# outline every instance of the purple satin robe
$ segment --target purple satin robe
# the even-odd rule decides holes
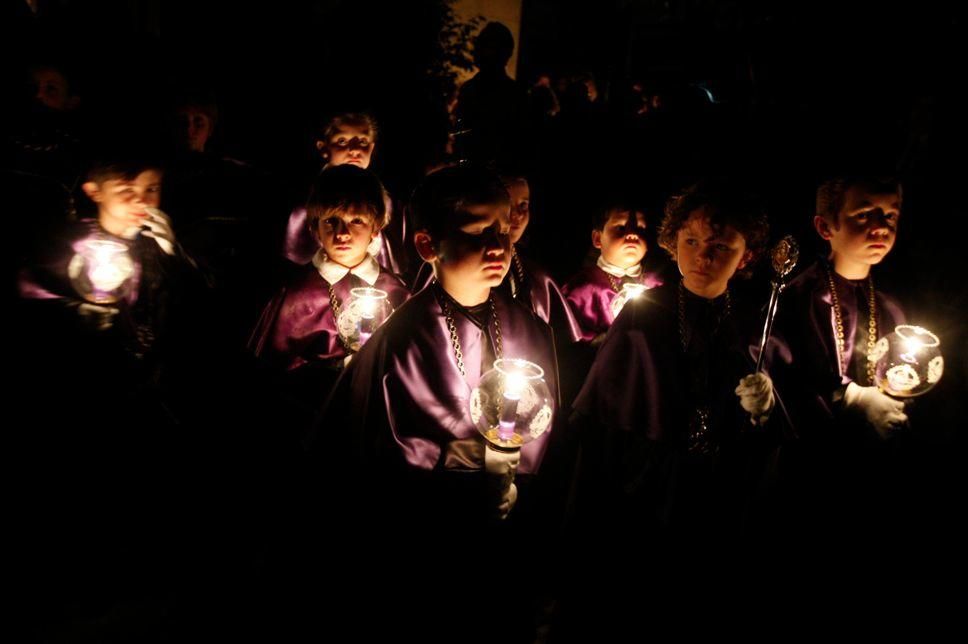
[[[329,434],[351,434],[368,445],[360,456],[368,464],[386,472],[401,467],[407,471],[477,472],[483,467],[484,443],[470,417],[468,399],[486,367],[481,365],[486,333],[458,310],[454,312],[454,322],[460,342],[466,377],[459,372],[447,323],[438,299],[438,286],[434,285],[414,296],[381,327],[348,366],[330,396],[318,428],[317,441],[325,443]],[[548,328],[526,309],[496,289],[492,291],[500,324],[504,358],[526,358],[542,367],[553,398],[557,401],[557,376],[553,345]],[[519,474],[537,473],[548,443],[549,431],[522,447]],[[487,327],[493,345],[494,323]]]
[[[590,341],[607,331],[614,321],[610,305],[619,293],[613,287],[608,274],[596,265],[583,269],[565,284],[562,290],[580,327],[581,340]],[[643,271],[637,278],[626,278],[621,281],[615,277],[616,282],[629,281],[645,285],[648,290],[662,285],[662,279],[655,273]]]
[[[829,285],[822,259],[812,265],[790,282],[782,293],[772,335],[764,362],[801,436],[813,428],[829,427],[837,412],[834,396],[848,383],[856,380],[860,386],[868,386],[866,374],[868,297],[867,280],[849,280],[832,273],[837,287],[844,329],[845,353],[852,357],[844,374],[838,366],[835,319]],[[895,326],[904,323],[905,317],[897,302],[875,288],[878,338],[894,331]],[[864,325],[858,329],[858,321],[862,317]],[[858,309],[863,306],[863,316]]]
[[[313,265],[297,268],[290,281],[266,306],[250,338],[250,349],[259,357],[284,369],[292,371],[309,364],[343,359],[347,353],[339,338],[330,300],[328,284]],[[373,286],[388,293],[387,299],[396,310],[409,298],[409,292],[401,280],[381,267],[381,272]],[[356,275],[348,274],[333,286],[336,297],[341,304],[350,301],[350,289],[371,286]]]

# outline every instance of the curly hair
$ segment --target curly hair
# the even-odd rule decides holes
[[[658,230],[658,244],[673,257],[677,258],[677,235],[697,209],[704,209],[710,226],[716,233],[729,225],[744,237],[747,249],[753,256],[744,269],[736,272],[745,278],[751,274],[751,267],[766,247],[769,234],[769,226],[765,210],[757,199],[720,181],[707,181],[692,185],[681,194],[671,197],[666,203],[664,216]]]

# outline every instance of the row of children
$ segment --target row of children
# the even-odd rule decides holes
[[[868,362],[872,342],[904,320],[897,305],[874,287],[870,268],[883,260],[894,244],[901,209],[897,182],[847,176],[820,186],[814,227],[831,251],[801,273],[787,289],[763,372],[755,372],[752,352],[762,322],[760,306],[734,296],[733,281],[749,271],[768,242],[767,216],[753,201],[724,183],[701,183],[668,200],[657,238],[679,269],[677,279],[643,270],[649,214],[629,203],[612,203],[596,215],[590,238],[599,257],[562,288],[516,246],[529,223],[528,182],[465,164],[430,172],[409,200],[406,225],[387,235],[391,200],[368,166],[377,134],[369,119],[351,114],[334,122],[319,146],[328,163],[315,181],[306,205],[291,214],[285,254],[297,265],[256,325],[249,348],[282,376],[307,432],[303,437],[321,465],[322,487],[343,480],[337,529],[352,532],[350,516],[368,529],[406,526],[418,554],[427,555],[427,536],[506,530],[530,540],[569,513],[579,532],[593,529],[626,555],[657,535],[687,543],[721,533],[740,534],[779,475],[790,473],[792,494],[815,508],[832,501],[867,443],[888,440],[907,420],[903,406],[874,387]],[[98,217],[72,231],[65,246],[21,273],[20,295],[99,334],[111,333],[142,374],[161,345],[171,277],[197,274],[197,267],[179,245],[161,205],[161,171],[149,164],[105,162],[93,168],[82,188],[97,205]],[[494,449],[481,438],[471,416],[471,394],[496,359],[526,359],[542,368],[556,405],[552,427],[514,454]],[[135,261],[128,294],[109,305],[85,302],[72,291],[72,248],[93,233],[125,246]],[[383,290],[395,311],[362,347],[349,347],[341,338],[336,317],[359,286]],[[425,263],[413,293],[394,271],[394,260],[412,252]],[[562,348],[572,341],[595,349],[591,369]],[[577,374],[584,383],[573,401],[559,396],[559,384]],[[614,307],[628,283],[644,286],[644,293]],[[796,456],[778,458],[779,445]],[[512,518],[505,529],[493,517]]]

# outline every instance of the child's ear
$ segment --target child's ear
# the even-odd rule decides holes
[[[316,148],[321,154],[324,158],[328,158],[329,156],[326,144],[326,142],[322,140],[318,140],[314,143]]]
[[[745,268],[753,258],[753,253],[751,250],[747,249],[744,253],[738,265],[736,271],[741,270]]]
[[[823,217],[816,215],[814,218],[814,226],[820,236],[826,240],[830,240],[833,235],[830,225]]]
[[[418,253],[423,261],[428,262],[436,261],[439,257],[434,247],[432,239],[426,231],[418,231],[414,236],[414,243]]]
[[[597,249],[602,249],[602,244],[601,239],[602,235],[602,231],[595,229],[591,231],[592,246]]]
[[[96,203],[100,203],[102,199],[101,192],[97,183],[93,181],[87,181],[82,184],[82,189],[89,198]]]

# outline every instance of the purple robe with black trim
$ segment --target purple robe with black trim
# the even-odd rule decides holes
[[[772,335],[764,362],[794,421],[797,434],[803,437],[816,432],[826,433],[839,413],[836,397],[849,382],[855,381],[861,386],[867,386],[867,321],[869,306],[868,280],[847,280],[831,270],[837,288],[844,329],[845,353],[851,357],[846,373],[842,373],[838,362],[836,342],[836,325],[828,279],[825,272],[823,259],[809,267],[789,283],[782,293]],[[878,337],[883,337],[894,331],[895,326],[904,323],[905,316],[896,301],[875,288]]]
[[[328,284],[313,264],[295,269],[290,280],[266,306],[250,338],[250,348],[254,354],[281,368],[292,371],[313,363],[340,363],[347,353],[339,338],[335,319],[332,310]],[[385,291],[390,304],[395,310],[409,298],[409,292],[401,280],[381,266],[380,274],[372,287]],[[372,286],[352,273],[348,273],[333,286],[337,301],[344,305],[349,302],[351,289]]]
[[[590,341],[607,331],[614,321],[611,305],[618,293],[613,287],[608,274],[596,265],[582,269],[563,286],[562,290],[580,327],[581,340]],[[637,278],[613,278],[620,284],[627,282],[643,284],[648,290],[660,286],[664,283],[657,273],[647,272],[643,270]]]
[[[455,306],[453,317],[460,343],[466,376],[460,374],[448,325],[441,308],[442,289],[435,283],[410,299],[372,337],[348,365],[328,398],[313,437],[314,451],[325,454],[330,445],[340,445],[340,468],[388,505],[388,511],[424,512],[425,521],[443,521],[447,516],[486,517],[492,509],[482,501],[484,443],[470,416],[469,403],[472,390],[491,365],[482,365],[482,355],[488,353],[484,343],[495,344],[493,321],[483,329]],[[504,358],[524,358],[537,364],[545,371],[545,380],[557,406],[557,376],[553,342],[549,328],[524,307],[497,290],[491,290],[500,324]],[[518,478],[538,472],[548,444],[551,425],[546,432],[522,447]]]
[[[825,263],[822,258],[793,279],[783,292],[764,364],[792,421],[792,430],[783,445],[777,467],[779,479],[776,515],[787,540],[836,562],[846,555],[851,566],[855,563],[841,548],[823,540],[834,531],[869,550],[892,542],[883,535],[899,534],[909,515],[905,514],[904,503],[923,501],[911,493],[904,460],[909,437],[903,429],[885,439],[878,435],[858,409],[845,408],[842,400],[846,386],[852,381],[863,387],[869,386],[867,371],[869,296],[868,280],[847,280],[830,269],[836,285],[844,330],[845,353],[851,357],[845,371],[838,364],[836,324]],[[895,301],[875,288],[878,338],[886,336],[904,321],[904,314]]]

